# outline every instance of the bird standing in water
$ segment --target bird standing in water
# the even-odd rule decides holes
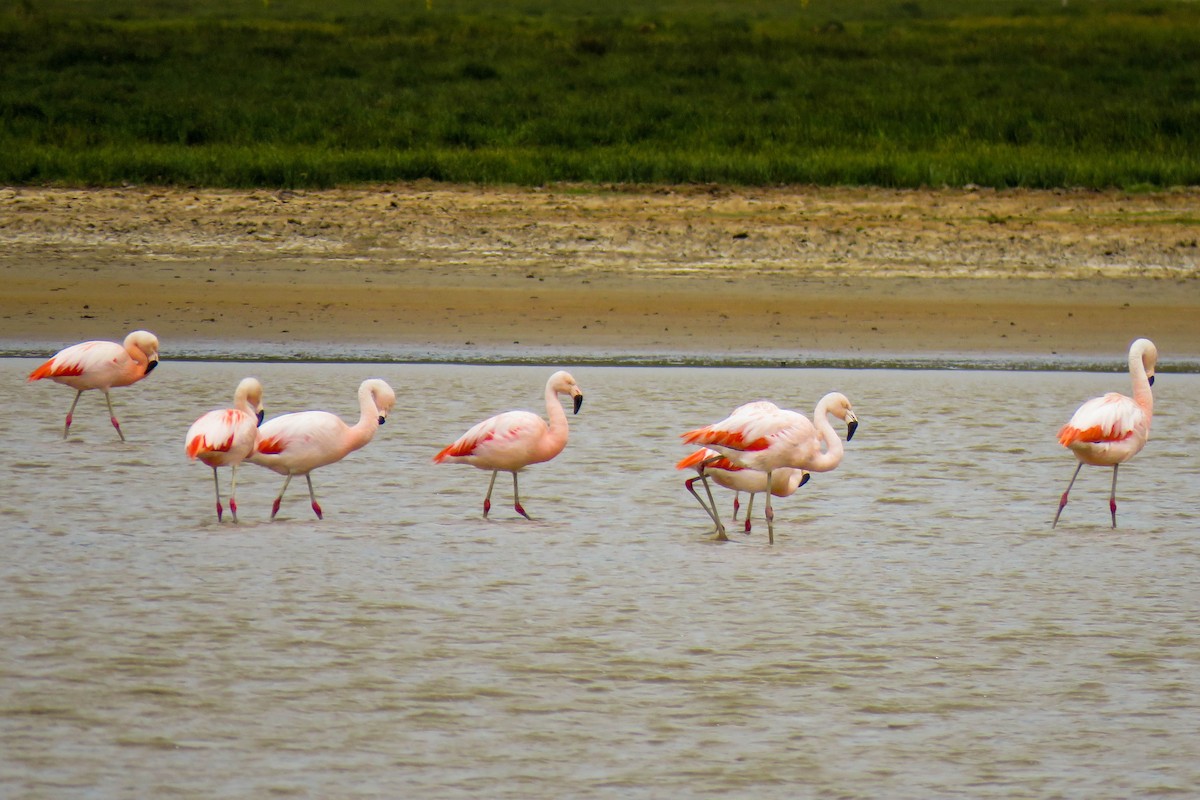
[[[1056,525],[1067,502],[1069,493],[1084,464],[1113,468],[1109,507],[1112,519],[1112,528],[1116,527],[1116,505],[1115,494],[1118,467],[1138,454],[1147,442],[1153,415],[1153,399],[1152,388],[1158,353],[1155,345],[1149,339],[1139,338],[1130,345],[1128,364],[1133,390],[1133,398],[1113,392],[1085,402],[1059,432],[1058,441],[1073,452],[1079,463],[1067,488],[1062,494],[1052,527]]]

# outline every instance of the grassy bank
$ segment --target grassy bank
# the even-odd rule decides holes
[[[1195,43],[1200,40],[1200,7],[1193,3],[924,0],[893,2],[601,2],[530,0],[524,3],[277,0],[214,0],[203,4],[30,0],[0,6],[0,183],[145,184],[307,187],[414,179],[529,184],[557,181],[783,183],[925,185],[1152,187],[1200,183],[1200,81],[1195,70]]]

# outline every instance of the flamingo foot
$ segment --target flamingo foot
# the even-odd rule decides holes
[[[520,503],[515,503],[514,508],[518,513],[527,519],[531,519]]]
[[[321,508],[319,504],[314,500],[311,505],[318,519],[323,519],[323,513]]]
[[[281,504],[281,498],[277,497],[274,501],[272,506],[271,517],[272,521],[274,519],[280,508]]]
[[[223,517],[223,507],[219,500],[216,504],[216,508],[218,520],[218,522],[221,522]]]

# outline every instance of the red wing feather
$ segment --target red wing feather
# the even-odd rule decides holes
[[[736,450],[747,451],[757,451],[767,449],[770,443],[767,438],[761,437],[751,440],[747,440],[741,431],[713,429],[710,425],[682,434],[684,442],[691,444],[717,445]]]

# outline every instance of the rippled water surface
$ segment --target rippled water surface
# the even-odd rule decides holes
[[[164,363],[147,381],[113,393],[128,443],[118,442],[98,394],[83,396],[70,441],[60,440],[71,389],[23,380],[35,360],[0,360],[0,426],[5,446],[0,610],[0,795],[7,797],[890,797],[1127,797],[1200,792],[1200,461],[1200,375],[1161,375],[1151,444],[1119,474],[1119,529],[1108,527],[1109,470],[1084,469],[1057,531],[1049,523],[1075,462],[1053,435],[1081,401],[1108,390],[1129,391],[1124,374],[931,371],[575,368],[586,397],[562,456],[522,473],[522,499],[534,522],[512,513],[509,480],[498,480],[491,520],[480,519],[487,474],[462,465],[432,466],[430,456],[480,418],[511,407],[537,409],[549,367]],[[767,546],[764,520],[727,545],[709,541],[707,518],[682,487],[680,431],[719,419],[738,403],[762,397],[808,411],[831,388],[850,395],[862,423],[841,467],[777,503],[776,545]],[[355,388],[367,376],[389,380],[401,400],[372,444],[313,476],[326,519],[312,516],[303,482],[293,482],[276,522],[267,521],[281,477],[249,464],[240,472],[240,526],[215,521],[210,470],[184,457],[183,433],[200,412],[228,405],[236,381],[250,373],[264,381],[268,416],[311,407],[356,417]]]

